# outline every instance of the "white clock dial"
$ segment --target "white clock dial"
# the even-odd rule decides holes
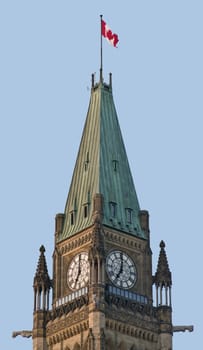
[[[109,253],[106,260],[106,268],[108,276],[115,286],[122,288],[127,289],[131,288],[135,283],[137,279],[137,274],[134,262],[133,261],[127,254],[121,251],[116,250]]]
[[[74,257],[70,263],[67,274],[67,282],[69,287],[73,290],[79,289],[84,287],[87,283],[89,279],[89,265],[88,256],[87,252],[81,252]]]

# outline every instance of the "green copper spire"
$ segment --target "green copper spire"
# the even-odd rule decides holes
[[[139,215],[140,209],[123,141],[115,107],[112,93],[111,74],[109,86],[100,80],[99,84],[94,84],[94,77],[92,77],[92,88],[89,106],[85,124],[69,192],[65,210],[65,215],[63,229],[58,240],[64,239],[92,225],[93,223],[93,199],[96,194],[101,194],[103,198],[103,225],[129,233],[143,238],[147,238],[141,229],[139,219]]]

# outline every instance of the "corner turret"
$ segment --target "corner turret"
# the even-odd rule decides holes
[[[171,295],[171,290],[172,282],[171,273],[169,267],[165,250],[165,245],[164,241],[160,241],[160,251],[156,273],[153,279],[153,281],[156,287],[156,298],[157,314],[157,318],[159,322],[159,336],[158,343],[160,349],[171,350],[172,348],[172,337],[173,333],[172,318]]]
[[[43,244],[40,248],[40,255],[38,263],[33,285],[34,291],[34,312],[38,310],[48,310],[49,308],[49,295],[50,289],[52,285],[48,272],[47,268],[46,259],[44,254],[45,250]]]
[[[46,331],[47,313],[49,309],[49,296],[50,290],[52,286],[52,282],[49,276],[47,267],[46,260],[44,253],[45,253],[45,249],[43,245],[40,248],[40,254],[39,258],[36,272],[33,285],[34,291],[34,310],[33,329],[32,333],[33,341],[33,350],[37,350],[39,349],[43,350],[47,350],[46,337]]]
[[[165,249],[165,244],[163,240],[160,243],[160,251],[156,273],[154,277],[154,281],[156,288],[156,306],[160,306],[164,305],[172,307],[171,306],[171,290],[172,282],[171,273],[169,268],[166,254]]]

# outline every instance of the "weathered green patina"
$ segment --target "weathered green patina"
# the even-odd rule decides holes
[[[102,82],[92,86],[90,102],[81,141],[65,209],[65,219],[62,233],[59,237],[60,241],[92,225],[93,199],[95,194],[102,194],[104,202],[103,205],[103,224],[139,237],[146,239],[145,234],[141,229],[139,219],[139,213],[140,209],[129,165],[113,99],[111,84],[107,85]]]

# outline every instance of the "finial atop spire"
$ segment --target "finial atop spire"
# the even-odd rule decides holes
[[[94,74],[92,74],[92,90],[94,87]]]
[[[160,248],[165,248],[165,243],[162,239],[160,243]]]
[[[38,250],[42,253],[46,252],[45,251],[45,249],[44,245],[41,245],[40,249]]]
[[[102,85],[103,81],[103,72],[101,67],[100,69],[100,82]]]
[[[112,88],[112,73],[109,73],[109,86],[111,90]]]

